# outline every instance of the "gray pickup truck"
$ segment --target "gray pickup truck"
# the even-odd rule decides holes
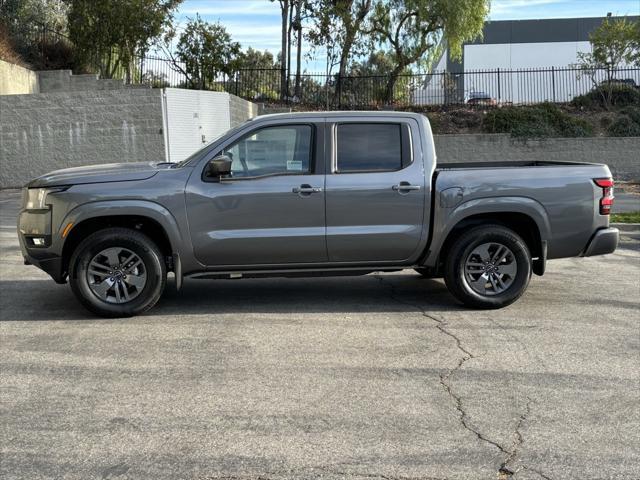
[[[254,119],[232,129],[180,163],[127,163],[64,169],[36,178],[25,187],[18,223],[19,239],[26,263],[38,266],[60,284],[68,279],[78,300],[94,313],[110,317],[131,316],[149,310],[160,298],[170,271],[179,290],[185,277],[199,279],[274,276],[351,275],[410,269],[429,277],[443,277],[451,293],[464,304],[478,308],[498,308],[511,304],[523,294],[533,273],[543,275],[547,259],[607,254],[615,251],[620,233],[609,225],[609,214],[613,200],[613,181],[607,165],[557,162],[497,162],[436,165],[436,156],[429,121],[420,114],[392,112],[326,112],[270,115]]]

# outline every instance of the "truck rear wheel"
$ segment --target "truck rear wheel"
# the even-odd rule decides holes
[[[70,262],[70,285],[76,297],[90,311],[104,317],[128,317],[145,312],[157,303],[164,289],[167,274],[160,250],[147,236],[135,230],[124,228],[109,228],[94,233],[81,242],[72,255]]]
[[[473,228],[463,233],[452,245],[445,261],[445,282],[450,292],[460,301],[469,307],[489,309],[501,308],[515,302],[527,288],[532,272],[530,251],[522,238],[513,231],[500,225],[490,225]]]

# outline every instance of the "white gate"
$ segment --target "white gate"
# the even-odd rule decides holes
[[[217,92],[190,90],[174,88],[165,88],[163,94],[164,135],[166,158],[168,162],[179,162],[198,150],[204,145],[231,128],[230,95],[225,92]]]

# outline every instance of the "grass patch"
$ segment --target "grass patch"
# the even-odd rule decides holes
[[[611,222],[616,223],[640,223],[640,211],[633,212],[623,213],[611,214]]]
[[[593,136],[594,132],[592,125],[584,119],[570,115],[552,103],[543,103],[538,105],[514,107],[506,107],[492,110],[487,113],[482,123],[482,130],[487,133],[509,133],[512,137],[527,138],[572,137],[584,137]]]

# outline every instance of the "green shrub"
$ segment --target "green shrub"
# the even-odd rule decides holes
[[[575,106],[591,109],[597,109],[606,107],[606,100],[608,93],[608,88],[603,86],[599,86],[585,94],[573,98],[571,103]],[[612,88],[611,95],[611,106],[622,107],[630,105],[640,105],[640,90],[629,86],[621,85],[617,85]]]
[[[640,106],[630,106],[621,110],[621,113],[627,115],[636,123],[640,124]]]
[[[545,103],[534,106],[506,107],[488,112],[483,121],[483,131],[490,133],[509,133],[512,137],[529,138],[554,137],[584,137],[593,135],[593,128],[589,123],[582,119],[570,116],[555,105],[550,103]]]
[[[441,130],[441,122],[439,118],[435,115],[426,115],[428,119],[433,133],[436,134],[440,134]]]
[[[620,137],[635,136],[640,136],[640,107],[626,107],[620,111],[621,116],[614,121],[607,129],[608,136]]]

